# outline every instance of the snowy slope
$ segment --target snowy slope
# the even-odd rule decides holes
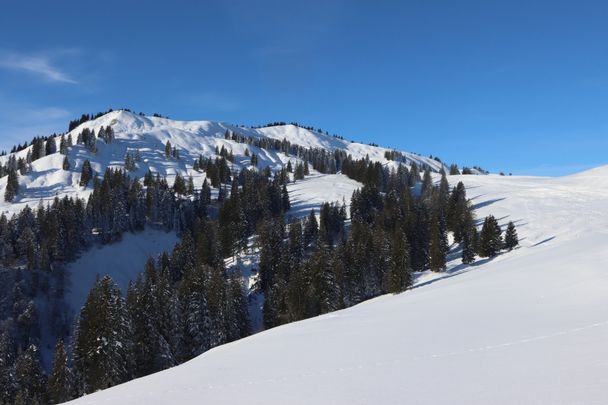
[[[95,283],[97,276],[102,277],[109,274],[125,295],[130,280],[134,280],[139,273],[143,272],[145,262],[150,257],[155,258],[164,251],[171,252],[178,240],[177,235],[173,232],[167,232],[148,227],[147,229],[137,234],[125,233],[120,242],[101,246],[95,246],[81,255],[76,261],[68,265],[68,271],[70,275],[70,285],[66,294],[66,302],[75,312],[79,311],[86,299],[88,293]]]
[[[328,150],[343,149],[357,159],[366,157],[390,166],[396,166],[395,162],[386,160],[383,153],[389,149],[346,141],[327,135],[288,125],[256,129],[235,126],[220,122],[206,121],[177,121],[164,118],[141,116],[125,111],[114,111],[91,121],[82,124],[70,132],[74,140],[85,127],[98,133],[100,128],[110,126],[114,129],[116,140],[107,146],[102,140],[97,143],[98,150],[96,154],[92,154],[82,146],[73,146],[69,152],[70,170],[62,170],[63,156],[57,153],[33,162],[33,171],[19,178],[21,191],[12,205],[0,200],[0,212],[15,213],[29,205],[34,208],[42,201],[47,202],[58,196],[70,195],[87,198],[91,190],[79,187],[78,183],[83,162],[89,158],[96,173],[103,174],[107,166],[123,168],[126,153],[139,150],[142,158],[132,176],[143,177],[148,169],[172,180],[177,173],[186,176],[192,175],[196,187],[200,187],[204,179],[204,173],[198,173],[192,170],[192,162],[201,154],[205,157],[215,157],[215,149],[224,147],[235,155],[234,169],[240,169],[250,166],[250,158],[244,155],[247,149],[258,156],[258,167],[263,168],[268,166],[273,170],[281,169],[290,159],[295,164],[297,159],[278,152],[223,139],[227,129],[242,135],[258,138],[287,139],[293,144],[310,148],[321,147]],[[433,159],[403,152],[409,162],[428,165],[437,170],[441,168],[441,164]],[[167,140],[180,151],[181,160],[167,160],[164,155],[164,147]],[[7,177],[0,179],[0,195],[4,195]],[[15,154],[17,158],[25,158],[31,147]],[[9,156],[0,157],[0,163],[6,163]],[[59,147],[59,137],[55,141]]]
[[[304,179],[288,185],[288,189],[291,207],[285,216],[300,217],[308,215],[313,208],[319,214],[319,207],[326,202],[332,202],[340,204],[345,203],[348,209],[349,216],[350,202],[353,192],[364,185],[341,174],[330,174],[326,175],[313,173]]]
[[[452,183],[462,180],[477,207],[479,218],[492,212],[503,226],[509,219],[517,222],[522,248],[489,261],[485,260],[446,277],[423,282],[408,292],[395,296],[383,296],[349,309],[273,329],[212,350],[181,366],[78,399],[74,404],[163,404],[167,403],[258,404],[539,404],[603,404],[608,402],[608,215],[608,166],[577,175],[559,178],[467,176],[449,178]]]

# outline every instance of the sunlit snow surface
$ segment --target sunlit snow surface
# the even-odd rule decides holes
[[[396,296],[383,296],[349,309],[273,329],[212,350],[181,366],[81,398],[77,404],[310,404],[606,404],[608,398],[608,166],[562,178],[479,176],[461,176],[449,178],[452,185],[462,179],[481,219],[492,212],[503,226],[512,219],[517,225],[521,241],[520,249],[468,267],[460,266],[458,259],[451,260],[447,275],[418,275],[416,288]]]

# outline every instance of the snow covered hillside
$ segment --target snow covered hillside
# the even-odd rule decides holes
[[[101,277],[109,274],[125,294],[130,280],[134,280],[142,271],[144,264],[148,258],[155,257],[164,251],[171,251],[179,239],[174,232],[167,232],[150,228],[136,234],[126,233],[119,243],[94,247],[85,253],[74,262],[68,265],[68,270],[70,277],[70,284],[66,296],[66,300],[71,309],[77,312],[83,305],[89,291],[95,282],[97,275]]]
[[[344,151],[356,159],[368,158],[388,167],[397,167],[397,161],[386,159],[386,152],[397,153],[401,162],[439,170],[443,166],[439,161],[409,153],[352,142],[292,125],[280,125],[264,128],[249,128],[208,121],[183,122],[157,117],[147,117],[119,109],[79,125],[63,136],[64,141],[71,138],[68,148],[59,137],[51,138],[39,148],[36,142],[15,153],[0,157],[1,170],[5,175],[9,167],[20,170],[18,192],[11,203],[0,198],[0,213],[4,213],[9,219],[27,206],[35,210],[40,204],[47,205],[57,197],[78,197],[86,200],[94,190],[91,183],[86,187],[81,185],[81,174],[84,163],[89,160],[93,172],[103,176],[107,167],[127,169],[131,177],[142,179],[149,170],[172,183],[178,173],[185,178],[192,177],[195,188],[200,188],[207,175],[204,169],[195,171],[194,162],[200,156],[213,159],[225,152],[230,153],[229,166],[234,171],[252,167],[252,155],[256,156],[258,169],[269,167],[276,172],[290,163],[293,167],[302,162],[300,158],[280,150],[275,146],[285,140],[302,148],[319,148],[331,155],[336,150]],[[65,295],[66,313],[63,319],[72,320],[79,311],[97,277],[111,276],[125,295],[127,284],[141,272],[147,259],[172,250],[178,240],[175,232],[168,233],[149,226],[145,231],[137,234],[126,233],[118,242],[102,246],[95,244],[88,250],[80,252],[76,261],[67,264],[68,276]],[[361,188],[362,184],[340,173],[320,174],[311,163],[310,176],[287,185],[292,205],[285,218],[304,217],[325,202],[343,202],[348,206],[354,190]],[[46,327],[46,319],[52,317],[53,306],[38,304],[38,310],[41,315],[40,350],[45,368],[50,370],[52,350],[56,337],[53,328]],[[238,268],[252,288],[256,280],[255,269],[258,264],[257,254],[253,253],[237,262]],[[261,295],[252,294],[250,300],[252,324],[255,332],[261,328]],[[101,140],[100,130],[112,127],[114,140]],[[168,142],[179,154],[179,158],[167,156],[164,149]],[[5,196],[9,175],[0,178],[0,195]],[[94,131],[93,146],[81,135],[85,130]],[[126,157],[138,155],[135,167],[127,167]],[[263,141],[272,147],[264,148],[252,143],[251,139]],[[218,195],[218,187],[210,191],[215,200]],[[239,139],[225,136],[237,134]]]
[[[200,187],[206,174],[193,170],[193,161],[201,155],[206,158],[216,157],[216,149],[225,148],[235,154],[233,168],[238,169],[250,166],[250,157],[246,156],[246,151],[257,156],[259,169],[268,166],[273,170],[278,170],[291,160],[293,165],[299,160],[282,153],[231,140],[223,137],[227,130],[246,137],[275,139],[280,141],[286,138],[291,144],[307,148],[322,148],[328,151],[340,149],[352,155],[353,159],[361,159],[367,156],[372,160],[396,167],[397,163],[386,159],[385,154],[389,149],[352,142],[292,125],[286,125],[255,129],[208,121],[178,121],[157,117],[140,116],[123,110],[108,113],[96,119],[82,124],[70,132],[74,140],[85,127],[98,133],[101,128],[111,126],[115,133],[116,140],[109,145],[97,140],[97,153],[92,153],[81,145],[71,146],[68,157],[71,167],[67,170],[62,170],[63,155],[56,153],[41,158],[33,162],[31,171],[19,179],[20,191],[13,203],[0,202],[0,211],[12,213],[18,212],[28,205],[35,208],[41,200],[47,202],[58,196],[74,196],[87,197],[91,190],[79,187],[80,171],[85,160],[89,160],[94,171],[102,175],[107,167],[124,168],[125,154],[139,152],[141,160],[131,175],[142,178],[149,169],[171,181],[177,173],[185,177],[192,176],[196,187]],[[427,165],[438,171],[443,165],[436,160],[411,153],[402,152],[409,165],[414,161],[419,165]],[[167,141],[180,152],[180,159],[166,160],[164,149]],[[15,158],[26,158],[31,146],[15,154]],[[0,195],[4,195],[7,181],[6,177],[0,179]],[[2,156],[0,164],[6,164],[10,156]],[[55,138],[57,147],[59,151],[59,138]]]
[[[608,170],[607,166],[576,175],[560,178],[481,176],[451,176],[450,183],[463,181],[475,205],[478,219],[493,213],[502,225],[513,220],[519,229],[521,248],[465,268],[453,259],[446,274],[431,278],[419,277],[416,287],[396,296],[383,296],[348,309],[276,328],[212,350],[180,366],[78,399],[74,404],[196,404],[200,403],[221,404],[404,404],[603,404],[608,402],[608,212]]]

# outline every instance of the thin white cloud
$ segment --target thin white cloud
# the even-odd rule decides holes
[[[50,60],[47,56],[35,55],[25,55],[12,53],[8,54],[0,55],[0,67],[8,69],[24,71],[38,75],[47,80],[53,82],[75,84],[78,83],[67,74],[56,67],[52,65]]]

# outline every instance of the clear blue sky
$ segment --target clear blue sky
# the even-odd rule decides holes
[[[102,1],[5,1],[0,12],[0,147],[5,148],[39,134],[65,130],[68,121],[84,113],[120,107],[151,113],[157,112],[178,119],[212,119],[253,126],[275,120],[296,121],[355,139],[441,157],[445,161],[519,174],[560,175],[608,163],[608,3],[604,1],[299,1]]]

